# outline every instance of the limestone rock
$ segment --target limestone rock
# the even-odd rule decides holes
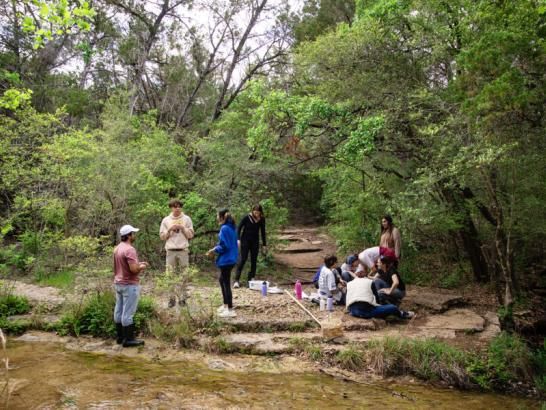
[[[439,313],[444,312],[455,306],[459,306],[464,304],[464,299],[461,294],[449,293],[437,293],[439,291],[425,288],[411,287],[407,291],[406,297],[403,301],[404,305],[414,305],[432,312]]]
[[[427,322],[420,328],[427,329],[442,329],[458,331],[479,332],[483,332],[486,323],[485,319],[476,313],[468,309],[454,309],[439,315],[433,315],[427,318]]]
[[[24,296],[33,304],[42,304],[51,308],[55,308],[63,304],[65,300],[65,298],[61,296],[59,289],[52,287],[43,287],[21,282],[13,282],[13,294],[17,295]]]

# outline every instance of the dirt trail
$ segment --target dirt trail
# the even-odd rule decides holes
[[[281,231],[278,239],[284,243],[273,255],[276,262],[291,269],[295,278],[305,281],[311,280],[315,271],[323,262],[324,257],[335,252],[336,247],[334,241],[327,235],[321,232],[319,228],[313,227],[292,227]]]

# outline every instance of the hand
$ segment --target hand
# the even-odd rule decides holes
[[[214,252],[214,248],[211,249],[206,252],[206,256],[210,257]]]
[[[391,289],[390,289],[382,288],[384,289],[380,289],[379,292],[379,293],[383,293],[387,295],[390,295],[391,293]]]
[[[142,271],[143,270],[149,267],[149,264],[146,262],[141,262],[139,263],[139,267]]]
[[[175,233],[179,232],[179,231],[181,227],[180,225],[175,225],[177,224],[173,225],[168,229],[169,234],[170,233],[175,232]]]

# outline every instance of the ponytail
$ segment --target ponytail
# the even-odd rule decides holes
[[[224,208],[218,211],[218,213],[219,217],[226,223],[234,225],[236,224],[234,217],[232,216],[230,212],[227,208]]]

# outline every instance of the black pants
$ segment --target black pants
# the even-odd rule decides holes
[[[259,241],[251,241],[241,240],[241,258],[236,272],[235,281],[239,281],[243,269],[246,262],[248,258],[249,250],[251,257],[251,264],[250,271],[248,275],[248,281],[252,280],[256,274],[256,269],[257,261],[259,250]]]
[[[223,304],[229,306],[227,307],[231,309],[233,307],[232,300],[231,284],[230,283],[231,271],[235,265],[229,265],[220,267],[220,273],[219,282],[221,287],[223,299]]]

